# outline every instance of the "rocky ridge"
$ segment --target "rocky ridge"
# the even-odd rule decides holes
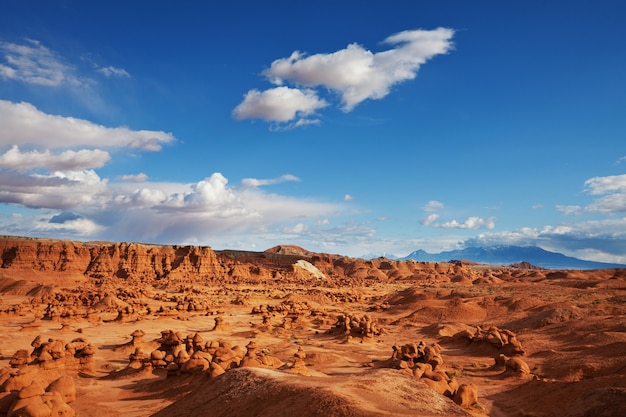
[[[465,265],[444,263],[432,263],[409,261],[397,261],[381,258],[366,260],[337,255],[313,253],[293,246],[271,248],[264,252],[254,252],[227,250],[217,251],[205,246],[152,245],[137,243],[82,242],[15,237],[6,236],[0,238],[0,277],[24,279],[58,275],[80,279],[102,279],[117,278],[137,282],[150,282],[163,279],[174,280],[186,280],[192,277],[197,281],[212,282],[257,283],[269,280],[300,282],[304,280],[327,280],[326,284],[333,283],[340,284],[347,279],[354,283],[380,282],[407,280],[451,279],[460,275],[472,275],[472,270]]]
[[[582,416],[611,401],[607,416],[624,416],[620,401],[626,391],[625,366],[626,269],[605,269],[593,271],[552,270],[476,265],[464,261],[432,263],[379,258],[366,260],[310,252],[295,246],[279,246],[263,252],[215,251],[208,247],[99,242],[78,242],[10,237],[0,238],[0,324],[6,336],[0,344],[0,417],[70,415],[93,417],[101,415],[157,416],[204,415],[209,407],[214,415],[331,415],[342,416],[423,415]],[[59,376],[75,383],[77,396],[63,399],[51,392]],[[563,406],[575,398],[586,398],[585,402],[563,414]],[[17,384],[25,374],[38,377],[38,383]],[[249,379],[257,381],[251,395]]]

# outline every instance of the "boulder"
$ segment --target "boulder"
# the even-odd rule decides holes
[[[67,375],[59,378],[54,381],[46,388],[46,392],[55,392],[60,395],[64,402],[69,403],[76,401],[76,388],[74,380],[71,376]]]
[[[44,387],[39,381],[35,380],[29,385],[24,387],[19,391],[18,396],[20,399],[24,399],[43,395],[45,391]]]
[[[461,384],[452,398],[454,402],[464,408],[468,408],[477,403],[478,401],[478,392],[477,387],[473,384]]]

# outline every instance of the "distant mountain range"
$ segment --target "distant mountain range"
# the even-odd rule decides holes
[[[360,258],[368,260],[383,257],[392,260],[397,260],[401,259],[393,254],[385,252],[374,252],[364,255],[360,256]]]
[[[545,250],[535,246],[495,246],[491,247],[470,247],[459,250],[446,251],[434,254],[428,253],[423,250],[417,250],[402,258],[395,258],[402,260],[412,260],[424,262],[446,262],[452,260],[467,260],[490,265],[509,265],[525,261],[533,265],[550,269],[593,269],[626,268],[625,264],[618,264],[588,261]]]

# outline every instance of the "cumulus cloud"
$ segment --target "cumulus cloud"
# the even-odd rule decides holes
[[[464,222],[460,223],[458,221],[454,220],[442,223],[431,223],[429,224],[431,227],[445,229],[470,229],[474,230],[481,229],[493,229],[495,226],[495,219],[492,217],[486,219],[476,216],[472,216],[465,220]]]
[[[354,201],[354,197],[352,195],[348,194],[347,193],[344,197],[344,201],[349,202],[350,202]]]
[[[344,49],[332,53],[307,55],[298,51],[293,52],[289,57],[275,60],[262,74],[272,83],[279,86],[265,91],[252,90],[245,95],[244,101],[234,109],[233,116],[237,119],[259,118],[268,121],[281,123],[295,121],[292,126],[313,123],[306,117],[329,105],[325,100],[318,98],[318,93],[312,88],[318,88],[322,91],[330,91],[340,96],[342,110],[348,112],[366,99],[380,99],[388,95],[394,85],[416,78],[420,66],[436,55],[447,53],[452,47],[453,29],[439,28],[434,30],[414,30],[404,31],[391,36],[383,41],[392,48],[379,52],[373,52],[355,43],[349,45]],[[288,83],[294,84],[294,89],[284,85]]]
[[[328,54],[316,54],[308,56],[297,51],[292,53],[290,57],[276,60],[263,73],[272,83],[282,85],[285,81],[309,87],[321,86],[335,91],[340,95],[344,110],[349,111],[365,99],[379,99],[385,97],[393,85],[415,78],[419,67],[433,56],[448,52],[452,46],[451,41],[454,31],[450,29],[439,28],[431,31],[423,30],[404,31],[389,37],[383,42],[396,47],[378,53],[374,53],[357,44],[350,44],[344,49]]]
[[[98,204],[97,200],[100,193],[106,189],[106,180],[102,180],[93,170],[73,171],[59,171],[49,174],[32,174],[6,170],[0,170],[0,203],[16,204],[32,208],[65,209],[73,208],[88,204]]]
[[[106,67],[102,67],[96,70],[101,73],[106,77],[109,78],[115,77],[120,78],[130,78],[130,74],[125,70],[121,68],[117,68],[112,66],[108,66]]]
[[[103,166],[111,159],[108,152],[96,149],[90,150],[85,149],[77,151],[68,150],[57,154],[53,154],[48,150],[42,152],[36,151],[22,152],[16,144],[12,148],[0,156],[0,167],[10,168],[21,171],[25,171],[33,169],[44,169],[50,171],[79,171],[91,168],[99,168]]]
[[[16,103],[0,100],[0,147],[7,145],[11,147],[0,155],[0,203],[18,205],[32,209],[55,210],[98,211],[116,202],[135,199],[143,202],[147,200],[145,194],[128,194],[120,197],[111,186],[108,179],[100,177],[95,170],[107,164],[111,158],[109,152],[95,148],[100,146],[110,148],[133,148],[152,151],[160,150],[162,144],[174,140],[173,136],[162,132],[134,131],[127,128],[108,128],[85,120],[45,114],[28,103]],[[75,229],[80,226],[84,231],[101,231],[87,215],[75,219]],[[57,230],[59,222],[51,222],[57,226],[46,226],[46,221],[32,225],[31,230]],[[126,180],[147,180],[145,173],[134,177],[127,177]],[[69,234],[68,221],[63,222],[65,229]],[[83,146],[90,149],[70,149]],[[153,197],[152,202],[162,202]]]
[[[21,206],[23,211],[35,212],[35,215],[9,218],[0,217],[0,230],[14,234],[48,234],[52,236],[88,236],[95,239],[162,241],[172,242],[206,241],[213,236],[262,231],[298,219],[296,224],[306,225],[302,219],[316,220],[341,211],[340,205],[295,198],[265,192],[264,188],[287,181],[299,181],[299,177],[289,174],[270,179],[247,178],[237,185],[230,185],[227,178],[218,172],[196,182],[188,184],[151,182],[146,174],[122,175],[114,181],[101,177],[95,172],[112,158],[109,152],[97,148],[132,148],[149,151],[161,149],[162,144],[175,140],[171,134],[144,130],[135,131],[127,128],[109,128],[85,120],[47,114],[26,103],[14,103],[0,100],[0,145],[9,147],[0,154],[0,203]],[[306,228],[298,226],[293,231],[305,232]]]
[[[80,146],[93,147],[121,147],[134,148],[146,151],[161,151],[162,145],[176,140],[172,134],[160,131],[138,130],[132,130],[126,127],[109,128],[83,119],[46,114],[30,104],[25,102],[15,103],[0,99],[0,146],[7,145],[28,145],[41,146],[47,148],[64,148]]]
[[[250,119],[254,118],[261,119],[272,122],[287,122],[299,119],[295,122],[298,126],[317,122],[307,118],[314,115],[316,111],[329,105],[325,100],[319,98],[313,90],[307,89],[304,90],[282,86],[261,92],[257,90],[251,90],[244,96],[244,100],[231,112],[236,119]]]
[[[230,186],[227,178],[220,173],[215,173],[204,179],[192,184],[144,182],[138,187],[131,182],[111,182],[101,179],[94,173],[74,173],[72,178],[68,173],[58,173],[38,177],[12,172],[0,172],[0,202],[16,204],[35,209],[57,210],[58,212],[44,220],[34,217],[28,225],[23,217],[19,223],[0,218],[0,229],[15,234],[24,234],[25,229],[31,234],[34,230],[49,233],[63,229],[63,233],[71,237],[70,227],[82,228],[81,236],[91,230],[90,238],[158,242],[212,242],[241,233],[256,233],[267,230],[274,226],[284,232],[282,224],[296,220],[297,224],[306,225],[304,219],[318,220],[341,210],[339,205],[289,197],[265,192],[262,186],[274,184],[274,180],[255,180],[259,187],[249,188],[239,185]],[[293,232],[306,233],[306,227],[291,226]]]
[[[260,187],[230,186],[227,179],[218,172],[196,183],[187,185],[178,184],[178,190],[170,184],[171,189],[166,192],[164,187],[151,183],[131,193],[119,188],[115,204],[106,211],[122,213],[118,218],[108,219],[111,223],[109,232],[115,231],[115,235],[127,236],[131,235],[135,239],[144,239],[152,241],[161,241],[165,239],[176,241],[205,241],[210,238],[216,239],[220,236],[237,234],[246,231],[251,232],[266,231],[269,227],[296,219],[314,219],[335,213],[341,208],[337,205],[298,199],[264,192]],[[257,184],[269,184],[273,181],[258,180]],[[107,212],[98,214],[106,217]]]
[[[0,42],[0,52],[4,55],[5,63],[0,65],[0,77],[4,79],[9,79],[42,86],[55,87],[64,84],[70,84],[76,86],[84,83],[75,74],[75,69],[59,56],[36,40],[26,39],[25,43],[21,44],[6,42]]]

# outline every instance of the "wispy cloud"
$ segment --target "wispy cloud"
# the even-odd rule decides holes
[[[423,208],[425,212],[435,212],[443,209],[444,208],[444,204],[440,202],[435,200],[431,200]]]
[[[279,86],[265,91],[252,90],[246,94],[243,102],[234,109],[233,116],[238,119],[259,118],[270,122],[289,123],[293,126],[301,124],[305,121],[312,122],[306,118],[329,104],[318,97],[319,93],[314,88],[331,91],[340,97],[341,107],[344,111],[349,112],[360,103],[369,99],[380,99],[389,94],[392,86],[415,78],[420,66],[436,55],[444,54],[452,49],[453,29],[439,28],[434,30],[412,30],[400,32],[385,39],[383,43],[393,46],[385,51],[374,53],[355,43],[349,45],[344,49],[328,54],[307,55],[298,51],[293,52],[289,57],[275,60],[262,74],[272,83]],[[293,84],[294,88],[283,85],[288,83]]]
[[[125,70],[121,68],[117,68],[112,66],[108,66],[106,67],[102,67],[97,69],[96,71],[103,74],[105,77],[110,78],[130,78],[130,74]]]
[[[427,216],[419,221],[419,223],[425,226],[429,226],[430,225],[434,222],[440,217],[439,214],[433,213],[432,213]]]
[[[149,178],[147,174],[143,173],[138,173],[140,174],[131,174],[121,175],[118,179],[122,181],[131,182],[144,182],[148,180]]]
[[[4,56],[5,63],[0,65],[0,78],[15,80],[30,84],[52,87],[56,87],[66,83],[75,86],[83,84],[87,81],[79,78],[76,74],[75,67],[66,62],[63,58],[44,46],[38,40],[26,39],[24,43],[20,44],[0,41],[0,51]]]
[[[293,181],[297,182],[301,179],[291,174],[286,174],[277,178],[271,179],[263,179],[247,178],[243,179],[241,185],[244,189],[251,188],[256,188],[262,186],[278,184],[287,181]]]
[[[573,205],[557,205],[556,208],[558,211],[566,215],[575,214],[579,214],[583,212],[584,211],[582,207],[581,206]]]

